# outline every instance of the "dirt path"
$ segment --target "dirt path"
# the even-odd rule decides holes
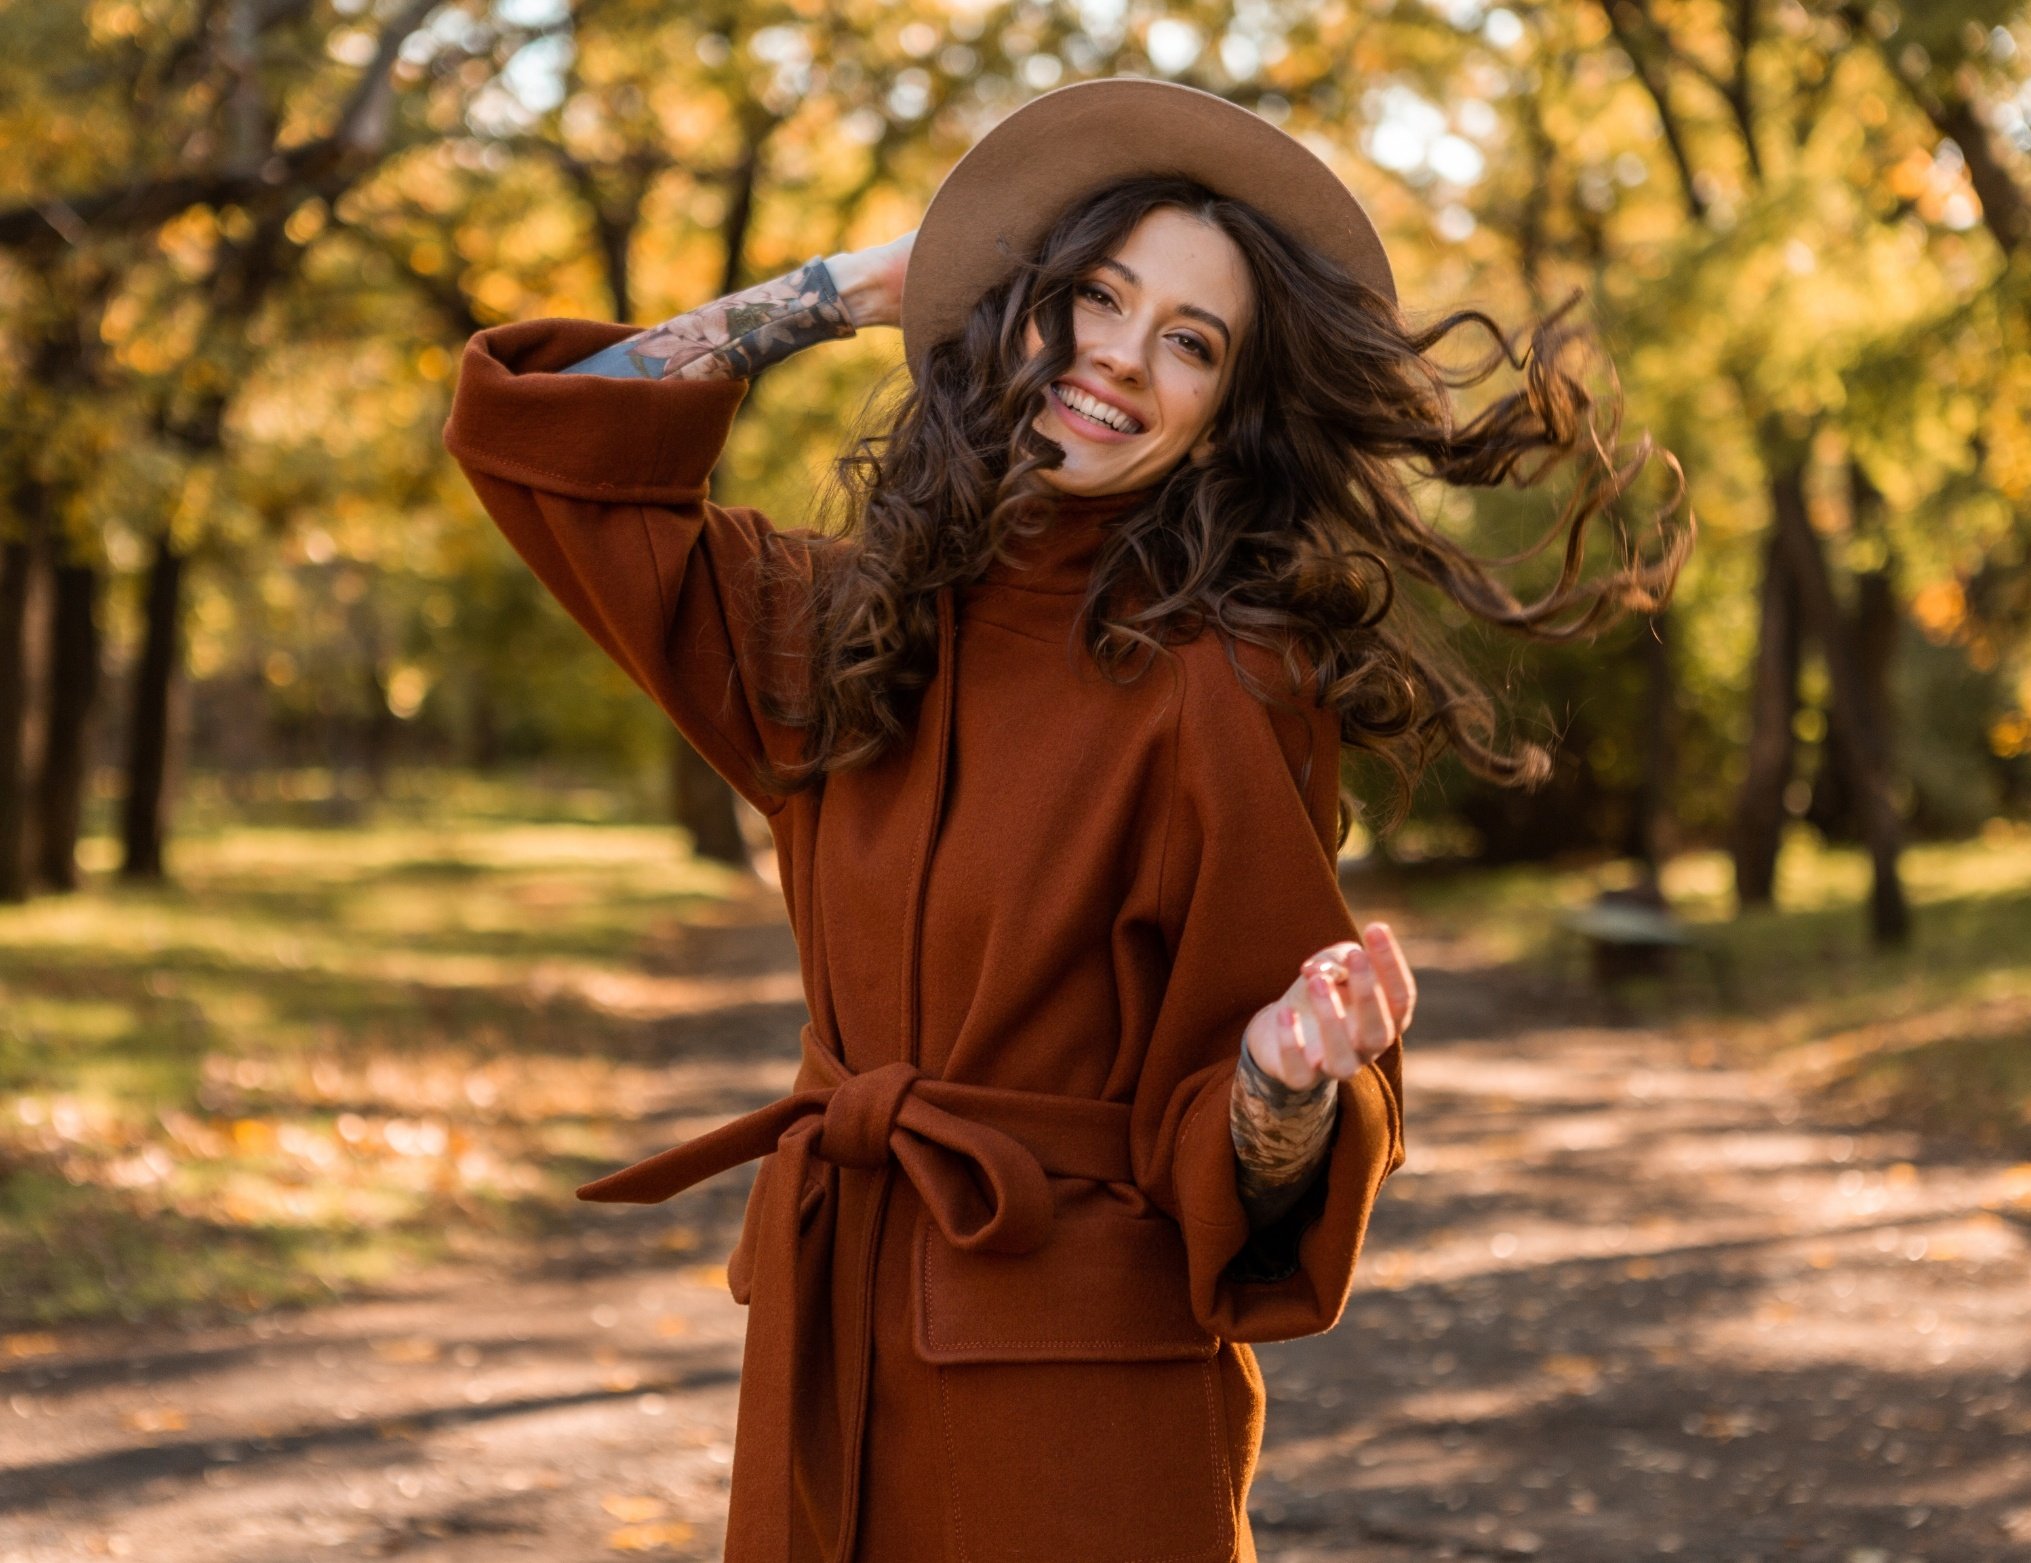
[[[1387,1189],[1346,1317],[1330,1336],[1261,1349],[1273,1402],[1252,1508],[1265,1563],[1537,1556],[1588,1563],[1664,1556],[1727,1563],[1989,1563],[2031,1556],[2031,1185],[2019,1170],[1892,1135],[1818,1123],[1777,1084],[1654,1031],[1575,1024],[1576,1011],[1400,916],[1426,985],[1409,1071],[1410,1160]],[[434,1272],[373,1300],[201,1332],[78,1331],[0,1356],[0,1563],[128,1556],[154,1563],[292,1563],[300,1558],[719,1557],[743,1318],[713,1264],[729,1247],[746,1185],[732,1176],[661,1211],[589,1212],[579,1237],[515,1276]],[[677,1070],[655,1134],[688,1133],[783,1088],[795,1027],[762,1039],[771,1062],[742,1076]]]

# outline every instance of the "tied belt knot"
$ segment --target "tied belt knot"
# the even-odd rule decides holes
[[[1131,1183],[1127,1104],[944,1081],[900,1059],[856,1073],[818,1042],[808,1022],[797,1090],[729,1123],[582,1187],[579,1198],[604,1202],[656,1203],[751,1158],[765,1157],[749,1210],[754,1249],[726,1549],[727,1563],[789,1563],[795,1495],[814,1484],[796,1482],[796,1418],[816,1416],[812,1397],[796,1378],[799,1363],[823,1360],[811,1331],[830,1328],[823,1277],[835,1261],[857,1270],[852,1296],[871,1300],[876,1241],[892,1166],[908,1180],[945,1241],[960,1249],[1006,1254],[1032,1253],[1048,1240],[1054,1210],[1048,1175]],[[829,1558],[849,1556],[855,1524],[872,1329],[866,1316],[848,1321],[835,1383],[844,1438],[841,1469],[831,1474],[839,1495]],[[814,1161],[882,1179],[865,1221],[836,1240],[832,1222],[807,1219],[806,1196]]]
[[[837,1166],[877,1170],[888,1160],[901,1105],[922,1073],[916,1066],[900,1060],[854,1075],[833,1088],[821,1118],[815,1154]]]

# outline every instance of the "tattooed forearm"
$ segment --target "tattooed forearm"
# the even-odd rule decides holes
[[[1304,1194],[1323,1163],[1337,1116],[1338,1095],[1335,1076],[1324,1075],[1310,1088],[1297,1091],[1265,1073],[1244,1044],[1230,1097],[1230,1129],[1238,1160],[1237,1188],[1252,1227],[1262,1228],[1288,1211]]]
[[[814,257],[794,272],[728,296],[644,330],[560,372],[625,377],[690,380],[750,378],[765,367],[817,342],[856,335],[854,319],[822,257]]]

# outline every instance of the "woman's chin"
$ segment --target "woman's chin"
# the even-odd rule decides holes
[[[1096,466],[1076,462],[1069,459],[1058,468],[1041,472],[1044,481],[1064,494],[1088,497],[1121,491],[1139,485],[1140,480],[1129,470],[1110,464],[1103,471]]]
[[[1125,491],[1157,481],[1164,474],[1149,475],[1149,453],[1138,448],[1128,460],[1118,445],[1096,450],[1094,443],[1050,427],[1040,420],[1038,430],[1065,452],[1065,460],[1055,469],[1040,469],[1040,477],[1053,488],[1068,495],[1095,496]]]

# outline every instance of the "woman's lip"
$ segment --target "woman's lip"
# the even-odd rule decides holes
[[[1061,400],[1053,391],[1050,399],[1062,422],[1079,434],[1099,442],[1121,442],[1137,437],[1093,420]]]
[[[1056,384],[1066,386],[1077,390],[1137,423],[1139,433],[1144,426],[1144,422],[1133,409],[1116,396],[1109,394],[1096,385],[1074,374],[1065,374]]]

